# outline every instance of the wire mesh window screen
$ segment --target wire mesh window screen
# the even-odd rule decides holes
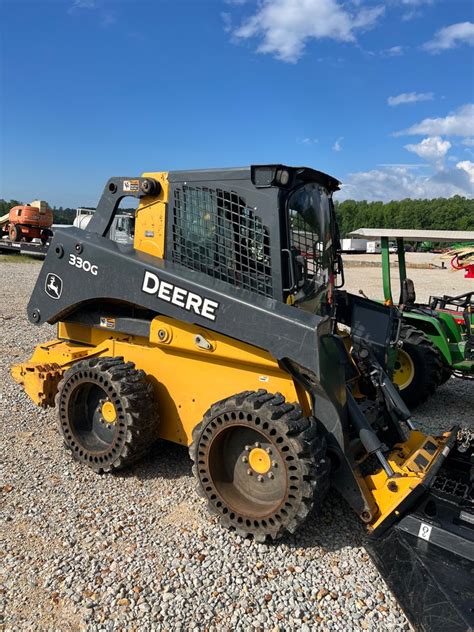
[[[253,209],[247,206],[244,199],[231,191],[201,187],[175,187],[174,196],[173,229],[173,245],[172,260],[191,269],[199,271],[236,286],[253,291],[266,296],[272,297],[272,283],[269,232]]]
[[[320,276],[322,264],[321,257],[323,248],[323,244],[320,240],[320,236],[315,233],[310,225],[305,222],[300,214],[296,211],[290,209],[291,239],[291,247],[296,249],[300,255],[304,256],[307,261],[308,273],[308,277]]]

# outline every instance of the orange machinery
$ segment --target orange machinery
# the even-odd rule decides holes
[[[44,201],[37,200],[27,205],[21,205],[13,207],[8,214],[0,218],[0,232],[7,234],[11,241],[17,242],[23,240],[29,242],[38,237],[44,244],[52,234],[51,229],[53,222],[53,212]]]

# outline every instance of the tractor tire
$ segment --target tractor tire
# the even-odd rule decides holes
[[[135,369],[133,362],[124,362],[123,357],[97,357],[78,362],[66,371],[58,386],[56,404],[58,408],[59,424],[66,448],[71,452],[74,459],[86,465],[98,473],[109,472],[126,467],[140,458],[157,438],[158,416],[152,386],[145,379],[145,372]]]
[[[275,540],[287,532],[293,533],[304,520],[315,504],[320,506],[329,486],[329,460],[326,456],[326,443],[314,418],[304,418],[298,404],[288,404],[282,395],[259,390],[243,392],[216,403],[206,412],[202,421],[193,429],[193,440],[190,451],[199,494],[207,500],[210,511],[218,515],[222,525],[235,531],[242,537],[253,536],[256,541]]]
[[[22,236],[22,232],[20,227],[15,224],[11,224],[8,233],[9,234],[9,238],[11,241],[16,242],[21,241]]]
[[[392,380],[400,388],[400,395],[409,408],[414,408],[428,399],[435,391],[441,381],[443,365],[439,352],[436,347],[423,332],[407,324],[403,324],[401,329],[400,336],[401,347],[399,348]]]
[[[443,363],[441,376],[440,379],[439,385],[441,385],[447,382],[453,375],[453,369],[449,366],[447,364]]]

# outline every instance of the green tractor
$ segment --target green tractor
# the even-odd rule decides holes
[[[393,301],[390,272],[390,253],[395,249],[389,245],[395,241],[398,260],[400,287],[398,306],[403,316],[397,353],[393,363],[393,381],[397,385],[406,404],[412,408],[425,401],[436,389],[453,375],[465,379],[474,379],[474,291],[458,296],[431,296],[428,303],[416,303],[416,295],[413,281],[407,277],[405,255],[405,240],[412,242],[473,242],[474,231],[415,231],[400,229],[373,229],[363,228],[349,234],[350,237],[367,238],[380,240],[384,298],[386,305],[398,305]]]

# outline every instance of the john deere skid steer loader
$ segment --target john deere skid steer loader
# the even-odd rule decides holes
[[[263,542],[295,531],[331,488],[336,489],[369,527],[371,554],[410,617],[420,628],[462,630],[473,623],[472,605],[473,517],[470,437],[454,429],[437,438],[418,432],[403,401],[387,376],[386,367],[400,328],[399,311],[342,291],[335,286],[343,276],[332,198],[339,181],[314,169],[267,165],[247,168],[146,174],[142,177],[109,179],[88,229],[57,230],[28,306],[28,317],[34,324],[58,323],[57,339],[38,346],[30,362],[13,368],[13,374],[39,406],[56,406],[65,445],[75,459],[99,472],[112,472],[138,459],[158,437],[189,446],[198,489],[225,526]],[[107,236],[120,202],[126,195],[139,198],[133,247],[112,242]]]

